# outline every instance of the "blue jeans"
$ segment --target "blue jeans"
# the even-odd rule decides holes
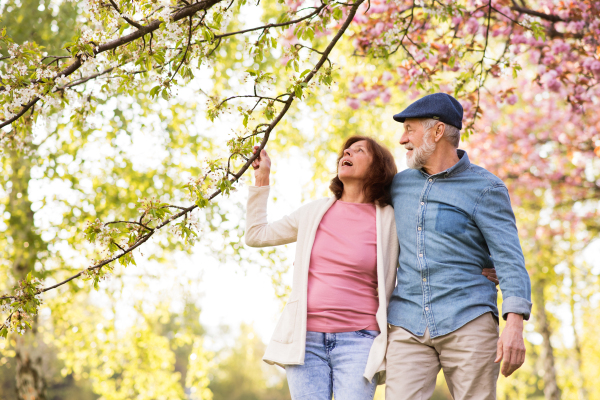
[[[353,332],[333,333],[307,332],[305,358],[303,365],[286,365],[286,373],[292,400],[331,400],[333,394],[337,400],[372,400],[377,386],[375,377],[370,384],[363,375],[373,340],[380,333],[377,331],[361,330]]]

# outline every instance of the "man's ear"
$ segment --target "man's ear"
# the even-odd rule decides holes
[[[443,123],[438,123],[435,127],[434,138],[435,142],[439,142],[443,136],[445,131],[445,124]]]

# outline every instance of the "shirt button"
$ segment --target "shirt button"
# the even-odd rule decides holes
[[[419,253],[419,257],[423,257],[423,256],[422,252],[420,255]]]
[[[421,231],[423,229],[420,227],[418,227],[418,230]]]
[[[428,311],[429,309],[429,307],[425,307],[425,310]]]
[[[421,205],[424,205],[426,203],[422,202],[421,201]]]
[[[423,281],[426,282],[428,280],[425,278],[423,278]]]
[[[432,179],[429,179],[429,182],[432,182]]]

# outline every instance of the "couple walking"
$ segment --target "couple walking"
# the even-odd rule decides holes
[[[509,376],[524,363],[523,319],[528,320],[531,311],[530,286],[507,188],[499,178],[470,162],[466,152],[458,149],[463,112],[461,105],[450,95],[437,93],[418,100],[393,118],[405,126],[400,142],[407,150],[408,170],[398,173],[391,153],[371,138],[356,135],[347,140],[338,158],[337,173],[330,186],[334,196],[309,203],[278,221],[267,223],[270,160],[264,149],[255,163],[255,186],[250,187],[247,208],[246,243],[254,248],[297,242],[292,291],[263,358],[265,362],[284,366],[293,400],[364,400],[373,399],[377,384],[386,382],[386,399],[430,399],[439,370],[443,370],[453,399],[496,399],[496,380],[502,360],[502,375]],[[500,337],[498,326],[497,289],[498,282],[503,293],[502,316],[507,322]]]

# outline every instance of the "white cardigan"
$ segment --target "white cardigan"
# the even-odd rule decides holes
[[[272,223],[267,222],[267,203],[270,187],[266,186],[260,187],[250,186],[247,207],[245,243],[252,247],[274,246],[297,242],[294,265],[292,290],[289,300],[282,313],[263,358],[265,362],[282,366],[304,364],[307,324],[307,294],[308,274],[311,252],[318,227],[323,216],[335,201],[335,197],[321,199],[308,203],[289,215]],[[377,267],[379,306],[375,317],[381,333],[374,340],[369,356],[364,375],[370,382],[378,372],[378,383],[385,383],[385,356],[387,344],[387,307],[395,284],[399,250],[393,209],[390,205],[383,207],[376,206],[377,252]]]

